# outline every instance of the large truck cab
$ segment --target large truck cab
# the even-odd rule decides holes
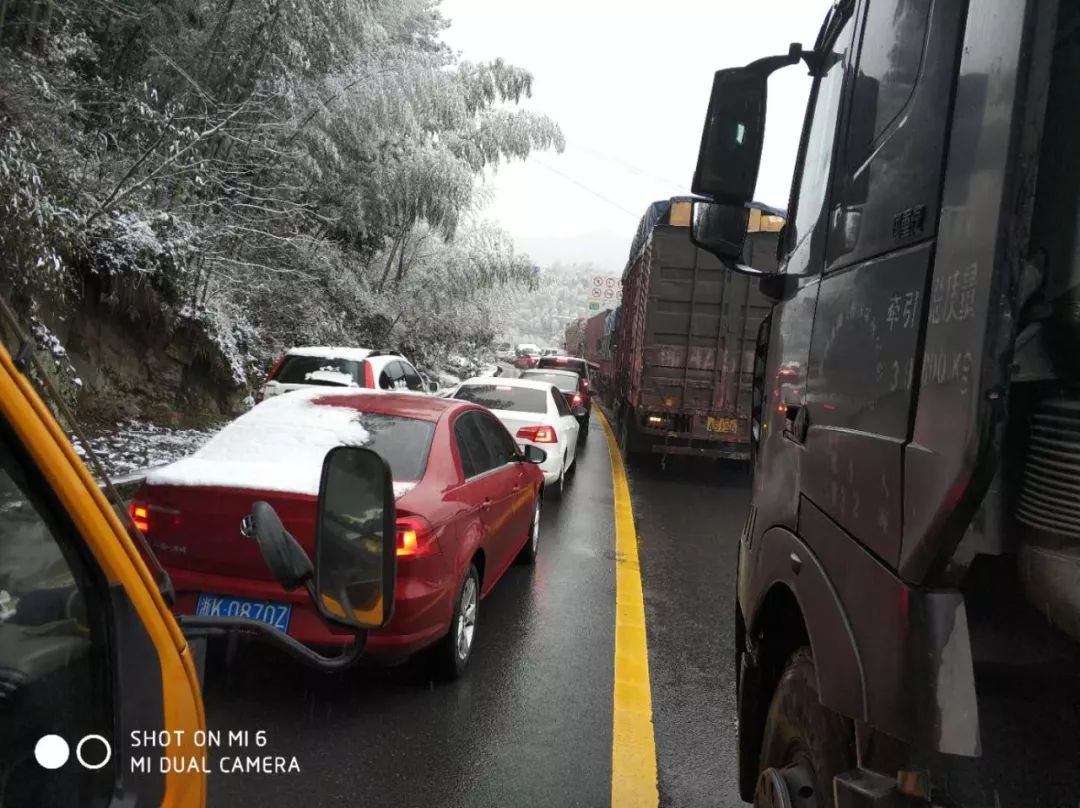
[[[755,367],[753,499],[739,544],[737,639],[740,794],[759,805],[1073,805],[1080,796],[1080,781],[1055,765],[1077,751],[1075,695],[1080,617],[1080,369],[1075,358],[1080,310],[1080,256],[1077,245],[1080,120],[1074,86],[1080,52],[1077,3],[901,0],[837,1],[812,47],[716,73],[693,190],[713,201],[694,205],[693,238],[737,273],[756,275],[773,308],[759,337]],[[741,250],[761,152],[769,74],[797,64],[809,69],[813,80],[775,272],[743,263]],[[1050,739],[1034,725],[1054,715],[1053,749],[1033,754],[1030,744]]]

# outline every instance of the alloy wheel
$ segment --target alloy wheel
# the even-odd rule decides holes
[[[469,656],[474,635],[476,623],[478,601],[476,581],[471,575],[466,580],[462,590],[460,607],[456,630],[456,648],[459,659],[464,660]]]

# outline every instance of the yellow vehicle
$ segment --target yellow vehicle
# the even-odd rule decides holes
[[[355,630],[358,640],[347,656],[328,660],[262,623],[236,618],[187,618],[182,630],[169,612],[167,575],[159,568],[157,581],[148,564],[157,564],[136,531],[127,529],[77,454],[53,414],[5,348],[0,345],[0,806],[102,804],[204,806],[206,761],[211,754],[193,648],[194,638],[233,632],[256,635],[320,668],[335,669],[351,663],[362,651],[366,629],[384,625],[391,616],[395,570],[392,487],[388,467],[374,452],[356,447],[336,447],[326,457],[320,491],[315,565],[285,530],[268,504],[254,502],[246,533],[258,543],[270,568],[284,584],[305,586],[325,619]]]

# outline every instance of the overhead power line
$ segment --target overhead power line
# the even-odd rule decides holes
[[[636,213],[624,207],[619,203],[564,172],[549,165],[533,157],[532,162],[592,195],[632,217],[635,221],[640,219],[641,215],[640,212]]]

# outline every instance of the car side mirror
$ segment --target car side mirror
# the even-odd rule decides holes
[[[577,418],[582,418],[589,414],[587,408],[581,405],[577,406],[572,408],[571,413]]]
[[[330,450],[324,461],[319,492],[316,522],[315,606],[326,620],[354,630],[383,627],[389,622],[393,611],[396,574],[396,514],[391,472],[386,462],[372,450],[353,446],[339,446]]]
[[[531,463],[538,465],[543,463],[547,458],[547,452],[531,444],[528,444],[522,447],[522,454],[525,461]]]

